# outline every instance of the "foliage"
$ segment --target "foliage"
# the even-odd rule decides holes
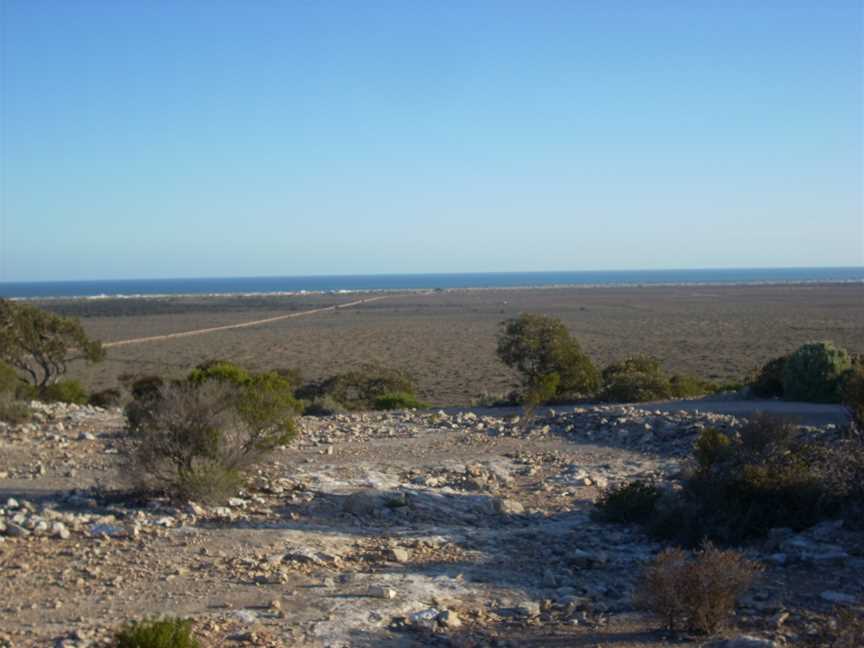
[[[187,378],[188,381],[195,384],[199,384],[211,380],[218,380],[240,385],[248,383],[251,379],[250,373],[246,370],[234,364],[224,360],[213,360],[201,364],[191,371]]]
[[[861,648],[864,644],[864,609],[848,607],[836,607],[830,616],[819,623],[818,630],[807,643],[808,646],[816,647],[845,648]]]
[[[275,373],[254,374],[221,365],[192,371],[189,379],[172,383],[153,389],[152,381],[126,408],[129,434],[125,452],[130,468],[130,475],[142,485],[162,490],[178,497],[218,502],[231,494],[242,484],[244,473],[274,449],[289,442],[295,434],[294,416],[301,409],[289,383]]]
[[[725,434],[715,428],[706,428],[700,434],[696,441],[694,451],[694,456],[701,471],[709,471],[714,466],[729,459],[734,451],[731,439]]]
[[[128,389],[133,399],[142,399],[157,394],[165,382],[162,377],[155,375],[142,375],[124,374],[119,377],[121,384]]]
[[[734,610],[737,599],[750,587],[760,568],[737,551],[716,549],[711,543],[707,543],[692,557],[680,549],[671,548],[660,553],[644,571],[636,596],[637,605],[659,617],[668,630],[686,629],[695,632],[709,634],[718,631]]]
[[[597,510],[595,514],[596,518],[605,521],[623,523],[645,523],[653,516],[656,504],[661,495],[661,491],[654,482],[637,480],[604,491],[596,501]]]
[[[9,365],[1,360],[0,361],[0,394],[8,394],[15,395],[21,381],[16,371]]]
[[[653,357],[645,355],[637,355],[607,366],[602,372],[602,378],[603,386],[601,396],[604,400],[615,402],[636,402],[666,399],[673,395],[671,382],[663,370],[660,361]]]
[[[90,362],[100,362],[105,354],[100,342],[89,339],[78,320],[59,316],[29,304],[0,299],[0,359],[25,375],[33,385],[41,388],[54,382],[65,373],[69,362],[80,359]]]
[[[401,392],[389,392],[380,396],[375,400],[374,409],[379,410],[414,409],[422,409],[428,407],[428,405],[420,401],[412,394]]]
[[[113,388],[109,388],[107,389],[92,393],[89,398],[89,404],[101,408],[109,408],[118,406],[120,404],[122,396],[120,390]]]
[[[86,390],[78,380],[63,380],[55,383],[43,386],[39,391],[39,395],[41,399],[47,402],[60,402],[74,404],[87,404],[89,396]]]
[[[832,342],[818,342],[803,345],[790,356],[785,364],[783,372],[783,396],[788,400],[827,403],[839,402],[840,398],[839,390],[841,377],[851,366],[851,358],[845,350],[837,347]]]
[[[708,383],[693,376],[681,374],[673,374],[669,380],[669,390],[671,398],[690,398],[704,395],[718,390],[717,386]]]
[[[302,385],[304,381],[302,371],[297,368],[278,368],[273,371],[287,381],[295,388],[296,388]]]
[[[694,452],[698,467],[684,481],[678,494],[659,507],[647,526],[655,534],[693,547],[705,538],[725,544],[735,544],[763,535],[772,527],[789,527],[798,530],[811,526],[823,519],[854,510],[864,471],[864,451],[858,452],[852,447],[843,448],[799,440],[795,435],[793,426],[779,419],[762,415],[753,417],[734,437],[715,430],[707,430],[698,438]]]
[[[133,622],[126,625],[115,635],[113,644],[114,648],[200,648],[200,643],[192,634],[192,621],[178,618],[166,618],[160,620],[156,619]]]
[[[348,411],[346,408],[330,396],[323,396],[310,401],[303,401],[304,405],[303,414],[311,416],[327,416],[344,413]]]
[[[399,393],[414,396],[415,392],[412,380],[404,373],[398,370],[370,364],[326,379],[318,383],[310,383],[297,390],[297,397],[307,400],[314,401],[327,397],[335,401],[347,410],[366,410],[375,409],[377,400],[387,394]]]
[[[19,424],[29,421],[32,415],[30,407],[24,402],[12,400],[12,396],[7,393],[0,393],[0,421],[11,424]]]
[[[750,387],[753,395],[760,398],[779,398],[783,397],[783,383],[785,366],[789,356],[784,355],[773,359],[769,361],[759,369],[754,370],[750,380]]]
[[[497,341],[497,356],[507,365],[519,373],[529,404],[550,400],[551,384],[557,379],[552,396],[562,398],[593,394],[599,386],[599,377],[596,368],[560,320],[548,316],[533,314],[523,314],[518,317],[502,321]]]

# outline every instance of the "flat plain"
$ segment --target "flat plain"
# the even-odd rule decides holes
[[[421,398],[435,405],[468,405],[482,394],[504,394],[516,384],[514,375],[495,357],[495,340],[500,321],[523,312],[543,313],[562,319],[599,366],[638,352],[659,356],[668,369],[716,381],[738,381],[754,367],[811,340],[831,340],[853,352],[864,353],[864,284],[800,284],[796,285],[583,287],[530,289],[484,289],[435,292],[395,293],[380,301],[256,326],[111,348],[106,362],[93,367],[75,366],[72,374],[95,388],[113,387],[122,373],[181,374],[199,362],[214,358],[228,359],[257,370],[285,367],[299,368],[307,379],[319,379],[369,362],[404,369],[415,378]],[[89,334],[108,342],[240,323],[355,301],[357,294],[235,297],[193,297],[57,301],[44,304],[56,311],[79,316]]]

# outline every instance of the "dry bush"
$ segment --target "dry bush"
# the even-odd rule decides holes
[[[183,382],[164,386],[144,400],[133,402],[134,419],[130,418],[129,432],[124,450],[128,465],[127,475],[136,485],[165,492],[178,497],[212,502],[221,500],[235,492],[242,482],[244,471],[260,461],[277,446],[288,442],[294,435],[292,405],[274,396],[264,388],[242,387],[223,381],[208,381],[201,383]]]
[[[685,629],[695,632],[709,634],[716,632],[733,612],[738,597],[748,589],[760,568],[737,551],[718,549],[707,542],[692,558],[685,551],[676,548],[667,549],[658,555],[645,571],[636,594],[636,602],[638,606],[656,615],[663,621],[664,627],[672,631]]]

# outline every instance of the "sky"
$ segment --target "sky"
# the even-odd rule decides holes
[[[696,2],[648,0],[413,0],[222,1],[1,0],[0,136],[0,281],[112,278],[864,265],[864,15],[860,1],[735,0]]]

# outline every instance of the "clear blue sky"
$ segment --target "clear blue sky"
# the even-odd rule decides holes
[[[2,150],[5,229],[0,234],[0,280],[146,277],[664,268],[863,265],[864,259],[862,64],[862,11],[860,1],[732,0],[722,2],[567,0],[220,1],[0,0],[3,7]]]

